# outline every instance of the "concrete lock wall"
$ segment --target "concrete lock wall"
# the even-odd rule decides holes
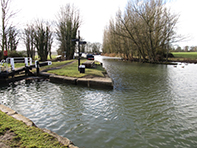
[[[95,87],[104,88],[113,89],[113,80],[109,77],[108,76],[104,78],[100,77],[86,78],[77,78],[62,76],[51,74],[50,74],[46,72],[41,72],[40,75],[41,76],[49,78],[51,82],[56,82],[67,83],[77,85],[81,85],[89,87]]]

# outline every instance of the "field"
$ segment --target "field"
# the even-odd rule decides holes
[[[197,60],[197,52],[172,52],[172,54],[176,57],[174,58],[182,59],[195,60]]]

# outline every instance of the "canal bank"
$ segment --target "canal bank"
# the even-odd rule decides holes
[[[98,88],[102,88],[113,89],[113,81],[108,75],[106,71],[102,66],[102,63],[97,62],[99,64],[95,64],[96,62],[94,61],[88,61],[88,62],[94,63],[93,64],[93,66],[88,65],[84,66],[86,67],[83,72],[78,71],[77,66],[77,60],[69,60],[67,61],[59,62],[55,62],[51,65],[45,67],[39,68],[36,69],[36,73],[35,71],[31,71],[27,74],[23,72],[16,75],[11,78],[12,77],[9,77],[5,79],[1,79],[0,82],[3,83],[7,83],[19,81],[23,79],[30,81],[35,80],[33,79],[37,80],[39,75],[40,76],[48,79],[52,82],[59,82],[69,84],[80,85],[88,87]],[[82,66],[85,62],[84,61],[88,60],[83,60]]]
[[[102,63],[94,61],[92,61],[82,60],[82,65],[86,63],[92,63],[92,65],[85,64],[84,72],[79,72],[77,68],[77,62],[75,61],[70,62],[65,64],[58,67],[48,68],[40,71],[39,76],[41,76],[47,78],[52,82],[59,82],[69,84],[79,85],[94,88],[102,88],[113,89],[113,81],[109,76],[107,73],[107,71],[103,68]],[[58,70],[59,71],[54,71],[54,70]],[[100,64],[95,64],[98,63]]]
[[[93,88],[102,88],[113,89],[113,80],[106,74],[105,73],[105,77],[97,77],[89,76],[82,78],[78,78],[62,76],[51,74],[46,72],[42,72],[41,71],[40,76],[50,79],[51,82],[59,82],[69,84],[79,85]]]
[[[61,136],[69,138],[79,147],[97,147],[101,148],[112,147],[116,148],[120,147],[125,148],[130,147],[134,148],[149,147],[196,147],[197,143],[196,141],[197,135],[196,131],[197,117],[196,85],[197,75],[197,65],[180,63],[175,67],[172,65],[162,65],[111,60],[103,60],[103,64],[109,75],[114,81],[114,90],[100,89],[95,89],[88,87],[77,87],[74,85],[70,85],[59,83],[52,83],[48,81],[34,81],[31,83],[26,83],[24,80],[16,83],[15,85],[4,86],[0,88],[1,102],[19,113],[32,120],[38,127],[48,129],[56,133]]]
[[[8,122],[13,122],[11,123],[15,124],[15,121],[11,120],[7,117],[6,116],[1,114],[3,119],[7,121],[2,122],[1,125],[2,126],[7,126],[4,131],[0,131],[0,147],[5,148],[9,148],[11,144],[13,147],[13,142],[20,147],[23,143],[27,143],[28,145],[26,146],[30,146],[31,140],[27,142],[28,141],[23,142],[21,141],[22,137],[19,135],[16,134],[21,132],[17,129],[10,126],[9,125],[10,123]],[[13,118],[16,120],[21,121],[26,124],[27,128],[28,128],[35,127],[30,130],[34,131],[37,126],[29,119],[13,110],[12,109],[1,104],[0,105],[0,111]],[[73,144],[68,138],[60,136],[57,134],[47,129],[41,129],[42,132],[45,133],[49,134],[51,136],[56,139],[56,140],[52,141],[55,143],[57,141],[63,146],[69,148],[79,148]],[[41,145],[34,145],[35,147],[39,147]],[[53,147],[54,145],[53,146],[49,145],[47,146],[49,147]],[[38,135],[38,141],[40,136],[42,135]],[[17,136],[18,140],[15,141],[15,140]],[[27,134],[28,136],[28,132],[26,130]],[[22,130],[22,126],[21,124],[21,128]],[[6,125],[3,124],[7,123],[6,124]],[[22,144],[17,144],[20,143]]]
[[[82,78],[77,78],[61,76],[44,72],[40,72],[38,76],[24,76],[19,79],[20,78],[16,77],[8,80],[5,80],[8,82],[6,83],[13,82],[13,84],[17,81],[24,79],[27,83],[41,80],[40,76],[48,79],[52,82],[59,82],[68,84],[72,84],[77,85],[96,88],[102,88],[113,89],[113,82],[111,78],[109,77],[107,73],[103,73],[104,77],[97,77],[91,76],[89,75]],[[12,109],[0,104],[0,110],[10,116],[19,121],[21,121],[30,127],[37,127],[31,120],[13,110]],[[59,143],[69,148],[77,148],[77,146],[73,146],[75,145],[67,138],[60,136],[54,132],[51,131],[46,129],[40,129],[44,132],[47,133],[58,140]],[[0,142],[0,147],[10,147],[6,145],[11,142],[6,142],[6,141],[7,140],[12,140],[13,136],[13,131],[8,130],[2,135],[1,133]],[[10,137],[7,139],[5,138],[8,137]],[[14,136],[18,136],[16,135],[14,134]]]

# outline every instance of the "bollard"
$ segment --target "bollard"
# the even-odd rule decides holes
[[[80,73],[85,73],[85,65],[80,65],[79,68]]]

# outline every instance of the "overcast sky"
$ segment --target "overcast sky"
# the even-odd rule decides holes
[[[83,37],[86,41],[93,42],[98,42],[102,43],[104,27],[107,25],[111,17],[114,17],[118,9],[124,10],[128,0],[101,0],[97,1],[89,0],[35,0],[12,0],[13,7],[21,11],[16,15],[15,19],[19,26],[26,26],[26,24],[30,24],[37,19],[52,20],[56,21],[56,16],[61,6],[65,6],[67,3],[74,4],[80,11],[80,15],[83,22],[80,28],[81,37]],[[197,45],[197,28],[196,30],[197,24],[196,18],[197,10],[196,8],[197,4],[197,0],[175,0],[170,3],[171,9],[180,15],[177,31],[179,35],[180,33],[191,37],[186,41],[178,44],[182,46],[188,45],[190,46]]]
[[[196,7],[197,5],[197,0],[176,0],[176,1],[172,3],[172,8],[176,13],[180,15],[179,19],[179,23],[177,25],[177,31],[178,33],[183,35],[188,36],[187,40],[178,44],[181,46],[187,46],[185,45],[192,46],[197,46],[197,21],[196,17],[197,11]]]
[[[103,31],[105,26],[108,24],[110,18],[114,16],[115,16],[116,12],[119,8],[122,9],[126,6],[127,0],[100,0],[98,1],[88,0],[38,0],[14,0],[17,1],[17,8],[20,9],[20,13],[17,14],[20,19],[20,24],[23,24],[24,26],[28,23],[30,23],[35,20],[39,18],[39,19],[50,20],[55,20],[61,6],[65,6],[67,3],[74,4],[74,6],[80,10],[80,15],[82,20],[82,24],[80,28],[80,33],[83,38],[88,41],[93,42],[102,42]]]

